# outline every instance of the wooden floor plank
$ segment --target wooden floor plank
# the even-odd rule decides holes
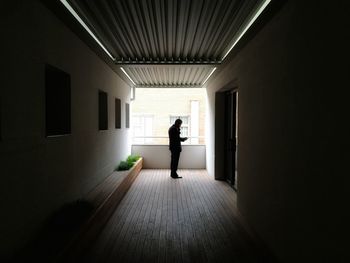
[[[125,232],[124,238],[121,245],[115,246],[115,250],[118,251],[118,262],[128,262],[127,257],[132,254],[133,246],[137,239],[139,234],[140,221],[141,221],[145,211],[145,206],[147,203],[150,192],[152,186],[149,182],[149,178],[144,176],[143,180],[143,187],[138,190],[142,193],[142,198],[138,199],[137,206],[136,204],[135,212],[129,222],[126,228],[124,228]],[[111,260],[114,261],[114,259]]]
[[[192,238],[189,245],[189,251],[191,258],[191,262],[207,262],[207,257],[205,248],[205,244],[203,242],[203,229],[201,223],[198,228],[200,220],[197,207],[196,200],[193,199],[191,192],[192,191],[191,186],[189,183],[188,178],[185,177],[183,181],[183,185],[182,187],[184,191],[184,200],[187,206],[190,227],[192,231]]]
[[[156,172],[159,183],[159,197],[157,202],[155,220],[155,224],[153,228],[151,236],[152,236],[150,243],[145,246],[143,253],[143,257],[146,261],[147,262],[157,262],[160,253],[159,252],[160,245],[159,244],[161,234],[161,230],[162,222],[164,221],[163,206],[164,197],[166,190],[167,179],[169,179],[164,174],[162,177],[162,172],[163,171],[159,170],[154,172]]]
[[[184,178],[189,188],[189,194],[190,192],[189,198],[191,199],[193,208],[194,208],[193,212],[195,215],[195,219],[193,227],[198,234],[201,243],[199,244],[202,250],[205,250],[201,254],[203,255],[202,262],[210,261],[213,257],[213,250],[210,239],[210,234],[208,230],[208,223],[207,218],[204,211],[198,191],[195,178],[192,176],[190,176],[188,172],[184,172]]]
[[[189,245],[191,241],[190,235],[192,235],[192,230],[189,219],[188,212],[187,214],[188,209],[185,205],[183,195],[182,188],[183,190],[183,186],[182,184],[178,184],[178,186],[176,190],[179,195],[178,200],[177,211],[179,221],[178,222],[178,231],[179,237],[181,244],[181,258],[184,263],[191,262],[191,256],[189,252]]]
[[[228,247],[223,251],[231,251],[231,255],[233,255],[240,262],[254,262],[254,254],[250,253],[244,253],[247,247],[249,247],[249,242],[247,243],[246,235],[242,234],[242,230],[238,224],[238,222],[235,218],[235,205],[232,201],[232,195],[228,195],[219,190],[223,188],[222,186],[228,186],[222,182],[215,182],[215,184],[211,183],[207,180],[201,180],[199,181],[202,186],[206,190],[204,195],[207,200],[208,204],[211,204],[211,211],[216,219],[217,224],[214,224],[218,227],[218,231],[222,233],[220,236],[225,239],[225,244],[228,244]],[[221,257],[226,256],[221,261],[228,261],[230,255],[225,256],[224,252],[220,252]],[[215,216],[220,214],[220,217]],[[243,255],[243,258],[240,257]]]
[[[151,198],[147,207],[147,213],[144,220],[141,230],[141,234],[138,242],[136,246],[139,251],[135,257],[135,261],[141,261],[142,258],[144,262],[151,262],[152,259],[147,258],[147,254],[144,253],[144,250],[148,251],[151,249],[152,243],[153,229],[155,229],[156,220],[158,204],[160,197],[160,186],[161,188],[159,177],[156,173],[152,173],[154,174],[154,179],[152,183],[153,187]]]
[[[144,182],[144,188],[139,191],[144,191],[144,197],[140,201],[137,207],[137,210],[134,216],[132,223],[129,228],[128,234],[123,243],[127,246],[119,252],[121,262],[125,262],[129,261],[128,257],[131,256],[135,259],[140,252],[137,248],[137,244],[141,234],[142,229],[142,225],[148,209],[148,204],[150,204],[150,198],[152,191],[151,192],[152,183],[152,179],[155,177],[151,174],[146,176]]]
[[[198,175],[196,171],[192,171],[186,174],[190,177],[195,176],[195,181],[197,182],[196,186],[198,194],[201,198],[201,204],[203,208],[206,217],[207,223],[206,227],[209,234],[209,240],[211,245],[213,249],[213,252],[210,259],[211,260],[217,259],[221,262],[223,259],[224,254],[221,252],[226,249],[227,240],[225,238],[224,229],[222,229],[220,222],[220,218],[217,217],[218,213],[215,210],[216,207],[213,207],[211,198],[205,198],[209,195],[208,190],[204,188],[202,181],[204,180],[198,180]]]
[[[208,175],[205,170],[180,170],[178,174],[183,175],[183,179],[170,179],[170,171],[165,169],[156,170],[142,170],[109,221],[94,245],[86,255],[85,262],[220,262],[255,263],[259,262],[256,252],[239,225],[236,216],[235,191],[223,182],[216,181]]]
[[[110,257],[114,258],[123,242],[126,233],[131,219],[137,211],[136,207],[138,204],[138,200],[143,198],[142,197],[143,192],[137,190],[142,186],[137,184],[133,184],[127,194],[127,198],[124,198],[117,209],[114,214],[109,221],[108,227],[105,227],[97,241],[91,255],[88,254],[87,260],[91,262],[107,262]],[[108,239],[105,237],[108,236]]]

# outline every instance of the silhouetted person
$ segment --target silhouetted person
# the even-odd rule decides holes
[[[180,153],[182,149],[181,146],[181,141],[183,141],[187,140],[187,137],[180,137],[180,128],[182,123],[182,119],[176,119],[175,123],[170,127],[168,131],[169,137],[169,149],[171,152],[171,177],[174,178],[182,178],[177,173],[178,164],[180,156]]]

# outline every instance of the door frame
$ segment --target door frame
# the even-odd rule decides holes
[[[238,92],[237,80],[233,80],[215,93],[215,163],[215,180],[222,180],[227,181],[226,170],[226,156],[227,152],[226,143],[226,122],[225,118],[226,104],[225,100],[228,92],[235,93],[233,92]],[[237,161],[237,150],[234,150],[234,157]],[[236,103],[236,110],[238,113],[238,103]],[[238,120],[236,118],[236,127]],[[237,162],[235,167],[237,170]],[[236,189],[234,183],[234,188]],[[237,146],[237,140],[236,143]]]

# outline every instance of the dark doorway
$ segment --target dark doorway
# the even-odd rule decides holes
[[[238,122],[238,86],[235,80],[226,85],[215,94],[215,167],[215,179],[227,181],[236,191],[237,189],[237,160]]]
[[[236,189],[237,175],[237,166],[236,168],[237,160],[237,106],[238,92],[233,90],[225,92],[225,127],[224,136],[225,140],[224,167],[225,180],[234,188]]]

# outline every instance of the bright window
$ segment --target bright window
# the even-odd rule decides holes
[[[152,143],[153,139],[154,138],[144,138],[145,137],[151,137],[153,134],[153,116],[151,115],[133,115],[132,119],[133,121],[133,143],[140,144],[148,143]],[[144,137],[142,138],[139,137]]]
[[[182,144],[188,144],[201,145],[205,144],[205,109],[206,93],[205,89],[193,88],[137,88],[135,99],[131,102],[132,116],[131,121],[132,127],[135,131],[130,134],[136,137],[132,140],[136,144],[146,143],[142,136],[147,135],[147,139],[150,143],[146,144],[165,145],[169,145],[169,140],[168,133],[169,127],[173,125],[176,119],[179,118],[183,121],[181,129],[181,136],[190,138]],[[147,132],[148,127],[152,127],[152,132]]]

